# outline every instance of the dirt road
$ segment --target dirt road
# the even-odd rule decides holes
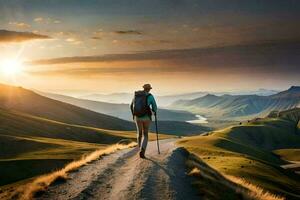
[[[191,185],[191,178],[186,175],[185,161],[186,157],[185,153],[174,145],[175,139],[160,141],[161,149],[161,153],[159,156],[157,152],[156,142],[149,142],[146,154],[147,159],[140,159],[138,156],[138,148],[122,150],[89,164],[70,174],[70,179],[63,183],[51,186],[47,192],[37,199],[55,199],[59,200],[76,199],[97,199],[101,200],[112,199],[118,200],[135,199],[162,199],[166,200],[171,199],[186,199],[191,200],[196,199],[200,199],[195,190]]]

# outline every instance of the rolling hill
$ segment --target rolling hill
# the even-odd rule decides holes
[[[91,152],[97,149],[105,148],[110,144],[116,143],[123,139],[135,139],[136,135],[134,131],[115,131],[65,123],[47,119],[19,112],[0,109],[0,169],[2,173],[0,175],[0,186],[48,172],[61,167],[72,160],[80,157],[84,154]],[[161,135],[161,138],[168,138],[168,135]],[[150,134],[151,139],[155,138],[155,134]]]
[[[112,130],[118,130],[129,131],[135,130],[135,124],[132,122],[108,115],[96,112],[91,110],[66,103],[43,96],[29,90],[19,87],[17,87],[0,84],[0,108],[4,109],[17,111],[35,116],[66,123]],[[169,134],[175,134],[182,133],[183,135],[192,134],[197,134],[205,132],[209,129],[206,127],[195,125],[186,122],[168,121],[161,121],[160,124],[161,129],[165,131]],[[181,117],[174,117],[178,120],[187,117],[191,117],[194,115],[183,112],[173,112],[175,113],[183,113]],[[92,107],[96,104],[97,107],[99,102],[88,101],[88,106],[84,100],[85,107]],[[128,113],[130,113],[128,106],[121,105],[123,110],[125,113],[125,106]],[[150,130],[155,131],[153,122]],[[114,110],[114,106],[109,104],[110,105],[109,109]],[[172,110],[166,114],[169,115],[173,113]]]
[[[107,145],[116,143],[123,139],[131,139],[135,140],[136,136],[135,127],[134,123],[114,117],[89,110],[48,98],[26,89],[19,87],[10,86],[2,84],[0,86],[0,169],[2,173],[0,175],[0,186],[16,182],[49,172],[55,169],[60,168],[67,163],[82,156],[82,155],[95,150],[107,147]],[[181,134],[182,129],[185,134],[194,133],[200,133],[207,130],[202,127],[183,122],[162,121],[160,124],[160,129],[167,132],[172,130],[173,134]],[[160,134],[161,139],[173,137],[169,135]],[[150,139],[156,138],[154,133],[150,133]]]
[[[203,97],[191,100],[181,100],[176,102],[169,107],[173,109],[187,110],[191,112],[201,114],[212,118],[235,119],[239,120],[251,117],[260,116],[264,116],[275,109],[279,111],[294,108],[300,105],[300,87],[296,86],[292,86],[291,88],[285,91],[272,95],[267,96],[249,95],[228,95],[218,96],[210,94]]]
[[[80,107],[91,110],[97,112],[109,115],[120,118],[126,120],[132,120],[132,116],[129,108],[129,104],[124,104],[111,103],[96,101],[77,98],[61,95],[49,93],[41,92],[37,92],[40,94],[46,97],[67,103]],[[167,121],[188,121],[197,119],[194,114],[184,111],[176,111],[159,108],[159,116],[160,120]]]
[[[212,132],[204,136],[197,136],[181,139],[178,144],[184,147],[198,157],[198,162],[205,162],[209,165],[204,164],[200,166],[191,160],[188,167],[205,168],[207,171],[210,166],[212,170],[216,170],[225,177],[231,176],[244,179],[248,182],[268,190],[279,195],[284,196],[288,199],[300,199],[300,176],[292,171],[282,168],[281,165],[287,164],[287,160],[282,160],[275,154],[279,148],[284,158],[289,157],[294,153],[298,152],[300,148],[300,135],[298,131],[297,125],[300,119],[300,108],[289,110],[287,111],[279,112],[277,117],[258,118],[242,124],[238,126],[234,126]],[[194,183],[200,187],[206,183],[216,185],[217,183],[210,182],[217,177],[204,177],[203,179],[199,179]],[[220,195],[220,191],[215,190],[215,193]],[[283,150],[288,149],[288,151]]]
[[[84,154],[99,148],[103,148],[110,144],[116,142],[126,137],[110,135],[109,131],[101,130],[97,130],[90,128],[81,126],[77,126],[30,115],[22,113],[0,109],[0,169],[2,172],[0,176],[0,185],[4,185],[52,171],[54,169],[59,168],[74,159],[78,158]]]
[[[0,84],[0,108],[4,109],[17,111],[29,114],[36,116],[63,122],[67,123],[80,125],[91,126],[105,129],[118,130],[134,130],[134,124],[127,121],[106,115],[95,112],[72,105],[44,97],[30,90],[24,89],[25,88],[11,86]]]

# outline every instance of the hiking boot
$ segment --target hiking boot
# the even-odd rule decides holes
[[[145,151],[146,150],[142,149],[139,154],[140,158],[146,159],[144,158],[146,158],[145,155]]]
[[[140,158],[145,159],[146,158],[143,152],[140,152],[139,154]]]

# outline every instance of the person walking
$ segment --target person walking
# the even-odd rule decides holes
[[[137,139],[138,147],[140,148],[140,152],[139,154],[141,158],[146,158],[145,153],[148,141],[148,133],[149,129],[152,119],[152,114],[156,115],[157,111],[157,105],[154,96],[149,92],[152,88],[150,84],[144,84],[143,86],[143,90],[135,92],[134,97],[130,106],[133,118],[136,124],[137,132]]]

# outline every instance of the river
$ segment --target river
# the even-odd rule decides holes
[[[193,123],[202,123],[200,124],[208,123],[207,118],[204,117],[200,115],[195,115],[196,119],[197,118],[199,119],[191,120],[190,120],[186,122]]]

